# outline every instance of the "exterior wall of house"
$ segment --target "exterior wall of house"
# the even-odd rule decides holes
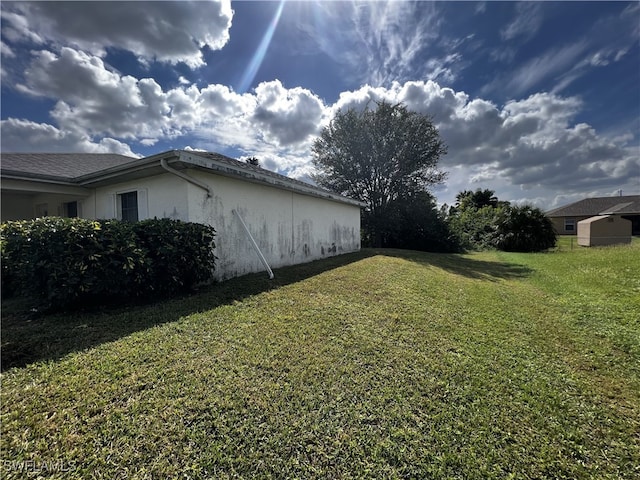
[[[6,213],[19,218],[34,218],[38,205],[46,205],[48,215],[64,215],[64,202],[78,201],[78,216],[90,219],[118,218],[118,194],[137,191],[139,221],[150,217],[169,218],[211,224],[217,231],[215,253],[218,258],[215,279],[222,280],[249,273],[265,270],[235,212],[241,216],[272,269],[360,250],[360,210],[358,206],[297,193],[258,183],[254,183],[190,168],[186,173],[212,187],[213,196],[208,197],[205,190],[170,173],[166,173],[82,191],[85,195],[52,194],[22,195],[21,199],[11,199],[12,211]],[[5,213],[5,192],[3,192],[3,220]]]
[[[91,194],[91,190],[80,187],[12,179],[3,179],[2,184],[1,202],[2,204],[1,217],[3,221],[31,219],[44,216],[69,216],[65,204],[71,202],[77,202],[85,199]]]
[[[15,193],[2,193],[2,221],[10,220],[31,219],[47,216],[59,216],[63,217],[74,216],[83,216],[82,211],[82,206],[88,197],[82,197],[75,195],[53,194],[48,193],[31,195]],[[71,202],[78,202],[77,212],[76,215],[70,215],[68,209],[65,205]]]
[[[216,279],[221,280],[253,272],[265,270],[235,212],[241,216],[270,266],[274,268],[306,262],[360,249],[360,207],[296,193],[272,187],[199,171],[190,170],[189,175],[197,178],[212,187],[213,197],[207,198],[206,191],[189,183],[189,221],[211,224],[217,230],[216,245],[217,266]]]
[[[585,219],[590,218],[585,216],[578,216],[576,217],[550,217],[553,224],[555,230],[557,234],[562,235],[577,235],[577,226],[579,222]],[[567,228],[567,220],[572,220],[574,225],[573,230]],[[571,224],[571,222],[568,223]]]
[[[1,211],[0,215],[2,221],[17,220],[21,220],[34,218],[35,212],[33,199],[36,195],[2,192],[1,199]]]
[[[631,221],[622,218],[616,215],[610,215],[606,216],[598,216],[589,218],[578,223],[578,245],[585,246],[597,246],[630,243],[632,230]]]
[[[65,204],[71,202],[78,202],[79,208],[77,216],[83,217],[82,206],[86,198],[74,195],[54,194],[44,193],[46,194],[35,195],[32,199],[34,214],[33,218],[44,216],[55,216],[66,217],[70,216],[65,208]]]
[[[138,210],[139,220],[151,218],[169,218],[188,221],[188,202],[187,183],[171,174],[167,173],[150,177],[146,177],[103,187],[96,188],[94,194],[86,201],[87,205],[84,209],[86,218],[97,218],[101,219],[120,218],[117,209],[117,195],[133,191],[138,192]]]

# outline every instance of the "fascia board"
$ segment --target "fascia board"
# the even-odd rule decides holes
[[[229,164],[217,161],[214,159],[198,156],[196,152],[179,152],[179,161],[217,173],[224,176],[232,177],[255,183],[264,184],[277,188],[295,192],[300,194],[322,198],[359,207],[365,207],[366,203],[323,190],[310,185],[308,187],[292,181],[288,181],[287,177],[277,177],[235,167]]]
[[[137,172],[154,167],[159,166],[159,158],[157,159],[153,157],[145,157],[145,158],[126,164],[117,166],[98,172],[75,178],[74,182],[80,185],[91,185],[96,183],[107,182],[111,180],[115,180],[125,175]]]
[[[42,193],[55,193],[85,196],[89,195],[90,191],[86,188],[74,184],[69,182],[24,176],[11,176],[3,175],[1,187],[3,191],[8,191]]]

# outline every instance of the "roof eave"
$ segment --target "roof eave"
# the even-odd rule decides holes
[[[142,158],[129,163],[108,168],[99,172],[77,177],[74,181],[81,185],[86,186],[99,184],[107,182],[129,174],[136,173],[154,167],[159,167],[159,160],[162,158],[171,158],[177,156],[175,151],[164,152],[164,153]]]
[[[36,181],[47,183],[52,183],[66,185],[74,185],[74,182],[72,178],[50,175],[8,170],[2,170],[0,173],[1,179],[8,179]]]
[[[221,175],[240,179],[254,183],[266,185],[306,195],[364,208],[366,203],[293,180],[281,175],[263,174],[258,170],[250,170],[238,167],[228,163],[218,161],[213,158],[201,156],[196,152],[176,150],[170,150],[164,152],[92,173],[73,178],[56,177],[37,174],[27,174],[9,171],[2,171],[2,176],[25,180],[49,182],[69,186],[94,187],[112,183],[125,176],[131,176],[140,177],[143,171],[157,167],[159,173],[164,172],[159,161],[163,159],[169,161],[177,166],[190,166],[214,172]]]
[[[197,152],[178,152],[179,156],[178,160],[185,163],[208,170],[213,171],[221,175],[240,179],[254,183],[264,184],[293,192],[357,206],[361,208],[366,206],[366,203],[317,188],[311,185],[307,187],[294,182],[283,176],[280,178],[269,175],[262,174],[258,171],[242,169],[229,164],[217,161],[215,159],[199,156]]]

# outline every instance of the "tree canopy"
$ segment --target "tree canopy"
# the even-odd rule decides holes
[[[469,190],[462,191],[456,195],[456,204],[449,209],[449,215],[447,221],[450,231],[456,236],[463,247],[473,249],[496,248],[507,251],[517,251],[526,252],[541,251],[554,247],[556,242],[556,235],[551,220],[538,208],[527,205],[517,206],[505,201],[499,201],[493,190],[484,190],[478,189],[474,192]]]
[[[456,203],[455,208],[461,210],[466,210],[470,208],[474,208],[479,209],[486,206],[494,207],[498,207],[498,200],[493,190],[487,189],[482,190],[478,188],[476,191],[466,190],[462,191],[456,195]]]
[[[376,104],[374,109],[367,107],[360,111],[353,109],[338,112],[327,127],[322,130],[312,147],[313,162],[318,172],[313,178],[319,185],[339,193],[365,202],[367,206],[363,214],[363,229],[374,246],[381,246],[383,225],[387,227],[392,218],[393,204],[414,196],[445,180],[446,173],[438,169],[438,161],[447,149],[430,117],[409,110],[403,104],[393,104],[383,101]]]

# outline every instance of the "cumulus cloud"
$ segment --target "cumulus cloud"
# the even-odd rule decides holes
[[[160,139],[173,139],[185,135],[192,135],[202,140],[210,149],[217,150],[233,147],[247,152],[260,151],[274,159],[279,158],[278,165],[285,173],[309,159],[300,157],[300,152],[307,152],[313,135],[317,132],[326,107],[317,96],[308,90],[299,87],[287,89],[279,81],[265,82],[259,85],[253,93],[240,94],[225,85],[211,84],[200,89],[195,85],[181,85],[165,91],[155,80],[148,78],[139,79],[113,71],[101,58],[65,46],[58,54],[46,50],[35,52],[24,74],[24,82],[16,87],[25,94],[53,99],[57,102],[49,113],[56,125],[24,123],[3,125],[3,129],[22,130],[24,144],[38,146],[46,143],[45,138],[50,137],[52,144],[60,144],[63,132],[68,135],[65,141],[85,151],[98,148],[78,140],[103,136],[151,147]],[[2,140],[3,148],[13,147],[13,136],[8,136]]]
[[[130,51],[144,61],[156,60],[173,64],[183,62],[194,69],[204,64],[201,49],[206,46],[213,50],[220,49],[227,43],[233,15],[229,0],[216,1],[205,1],[155,2],[152,9],[147,2],[2,2],[2,16],[6,23],[3,27],[3,35],[12,42],[25,41],[43,45],[49,42],[60,45],[69,45],[102,57],[108,48],[117,48]]]
[[[15,54],[11,48],[4,41],[0,41],[0,54],[4,57],[11,58],[15,58]]]
[[[131,76],[123,76],[108,69],[100,58],[66,47],[61,50],[60,56],[48,51],[38,52],[25,72],[25,84],[17,86],[22,91],[59,100],[50,115],[65,129],[76,131],[84,131],[92,135],[103,134],[132,139],[138,137],[154,137],[160,135],[171,136],[177,133],[167,121],[171,109],[161,88],[153,79],[137,79]]]
[[[212,84],[200,88],[194,84],[165,89],[152,79],[139,79],[113,71],[99,57],[65,47],[58,54],[45,50],[35,52],[19,88],[30,95],[46,97],[57,101],[50,112],[53,125],[12,118],[2,121],[2,150],[112,152],[133,155],[130,145],[153,146],[160,139],[187,137],[192,148],[225,152],[231,149],[245,155],[258,157],[265,168],[307,180],[311,172],[311,145],[316,134],[340,109],[374,107],[376,101],[403,102],[410,109],[431,116],[449,148],[448,154],[441,159],[441,166],[450,172],[447,185],[435,190],[452,199],[458,191],[474,186],[494,189],[501,198],[543,198],[548,189],[565,194],[619,188],[640,177],[639,151],[629,144],[635,140],[633,133],[620,131],[609,137],[576,120],[583,106],[580,99],[551,93],[539,93],[500,105],[441,85],[434,81],[394,82],[388,87],[366,85],[354,91],[342,92],[335,104],[327,105],[314,93],[301,87],[287,88],[278,80],[260,83],[253,92],[241,94],[224,85]]]
[[[110,153],[115,153],[135,157],[141,156],[134,153],[128,145],[116,139],[105,137],[96,142],[88,135],[59,129],[51,125],[13,118],[0,121],[0,129],[2,133],[2,151],[9,152],[19,152],[23,151],[34,152],[63,152]]]
[[[261,84],[255,89],[257,105],[252,117],[268,136],[276,141],[281,145],[286,146],[303,142],[311,135],[317,133],[323,113],[323,103],[318,97],[308,90],[298,87],[286,90],[278,80]]]
[[[342,108],[362,108],[374,101],[402,102],[412,110],[431,115],[449,149],[448,154],[441,159],[442,165],[449,172],[449,187],[467,189],[471,183],[498,191],[509,185],[513,188],[507,195],[513,197],[516,189],[533,192],[548,189],[567,192],[624,185],[634,178],[640,178],[640,165],[638,149],[628,145],[630,136],[607,137],[599,134],[590,126],[583,123],[572,123],[582,108],[582,102],[577,97],[564,97],[548,93],[535,94],[521,100],[508,102],[503,106],[444,87],[433,81],[396,83],[387,89],[365,86],[356,91],[343,93],[336,104]],[[440,191],[454,197],[455,193],[439,186]]]

